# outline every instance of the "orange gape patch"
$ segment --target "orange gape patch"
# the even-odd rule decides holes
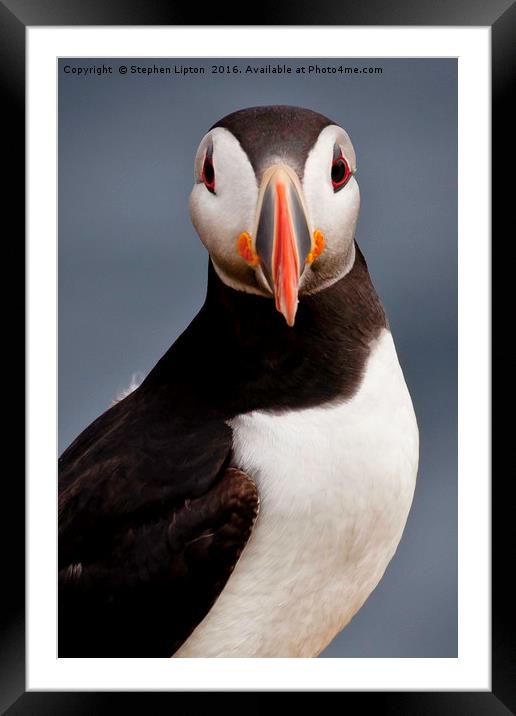
[[[260,264],[260,259],[253,246],[253,242],[251,236],[246,232],[242,232],[237,241],[237,250],[240,256],[248,263],[253,266]]]
[[[325,247],[325,242],[323,233],[319,229],[314,232],[314,247],[307,256],[306,261],[307,264],[310,264],[321,254]]]

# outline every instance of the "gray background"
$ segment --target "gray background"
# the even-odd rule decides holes
[[[357,153],[362,207],[356,236],[387,311],[400,359],[413,400],[420,428],[421,458],[414,503],[401,544],[382,581],[348,627],[328,646],[322,657],[457,657],[457,60],[289,60],[289,65],[383,66],[383,74],[258,76],[245,75],[159,76],[119,75],[119,64],[193,65],[209,67],[213,64],[266,65],[276,60],[60,60],[59,71],[59,433],[60,451],[130,383],[134,374],[148,372],[200,308],[205,295],[207,256],[190,223],[186,206],[193,178],[193,160],[199,140],[213,122],[230,111],[247,106],[278,103],[305,106],[329,116],[349,132]],[[62,73],[64,64],[82,66],[103,63],[113,67],[113,75],[82,78]]]

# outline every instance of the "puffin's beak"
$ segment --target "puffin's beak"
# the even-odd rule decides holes
[[[284,165],[277,165],[270,168],[264,175],[260,189],[258,209],[258,220],[255,246],[265,278],[274,294],[277,310],[283,314],[289,326],[294,325],[298,302],[299,280],[305,266],[305,261],[312,248],[312,239],[299,181],[293,170]]]

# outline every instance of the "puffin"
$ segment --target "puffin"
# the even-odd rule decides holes
[[[339,124],[311,109],[277,105],[242,108],[217,121],[202,138],[196,154],[189,206],[192,223],[209,253],[207,292],[201,310],[135,390],[109,407],[72,442],[59,459],[58,530],[58,657],[316,657],[351,620],[380,581],[399,544],[412,503],[418,465],[418,428],[413,406],[384,311],[355,238],[360,203],[355,150],[347,133]]]

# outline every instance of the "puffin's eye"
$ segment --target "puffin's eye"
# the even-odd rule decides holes
[[[211,193],[215,194],[215,172],[213,164],[211,157],[206,156],[204,162],[202,172],[201,179],[206,187]]]
[[[332,162],[331,171],[331,179],[334,192],[339,191],[347,182],[351,176],[351,172],[346,161],[341,155]]]

